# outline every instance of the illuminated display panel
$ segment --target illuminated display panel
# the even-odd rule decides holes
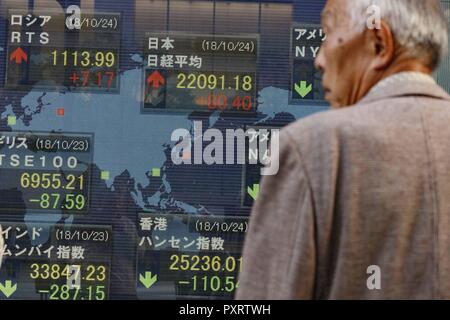
[[[294,24],[292,28],[292,40],[291,49],[292,71],[291,98],[291,103],[301,103],[307,101],[312,101],[323,102],[324,98],[324,91],[321,82],[321,73],[314,67],[314,61],[318,54],[322,43],[325,39],[326,35],[319,24]]]
[[[217,36],[174,33],[147,33],[145,39],[145,58],[146,64],[144,80],[144,111],[154,110],[175,111],[216,111],[240,113],[252,113],[256,112],[258,40],[257,36]]]
[[[24,224],[8,223],[0,222],[7,248],[5,252],[5,261],[0,273],[1,279],[5,279],[0,288],[3,298],[29,299],[70,300],[104,300],[109,298],[109,279],[112,235],[111,228],[106,226],[64,225],[37,224],[33,226]]]
[[[8,41],[8,56],[6,78],[6,88],[13,90],[25,90],[31,87],[46,90],[60,90],[65,87],[79,91],[109,91],[113,92],[119,90],[119,61],[121,32],[120,23],[120,14],[115,14],[83,12],[83,16],[74,14],[64,14],[50,10],[29,12],[22,10],[9,10]]]
[[[214,296],[212,297],[232,298],[234,292],[239,285],[238,274],[242,266],[241,252],[244,235],[248,228],[248,221],[246,217],[239,217],[217,216],[212,217],[202,216],[193,216],[174,214],[140,214],[139,221],[140,225],[139,229],[137,263],[137,289],[139,298],[145,299],[158,298],[169,298],[175,296],[187,298],[199,296],[203,297]]]
[[[264,161],[268,161],[268,157],[270,157],[270,140],[273,132],[282,129],[278,126],[264,125],[253,125],[247,126],[248,134],[246,137],[246,152],[247,164],[243,166],[242,183],[242,206],[250,208],[257,199],[259,195],[261,178],[261,170],[264,166],[263,165]]]
[[[74,214],[87,212],[89,208],[89,200],[91,179],[90,174],[90,166],[93,158],[92,151],[93,140],[91,135],[9,132],[0,132],[0,189],[6,190],[16,188],[23,196],[17,201],[11,201],[6,193],[0,196],[3,201],[0,210],[13,211],[24,202],[29,210],[50,212],[62,210]]]
[[[195,138],[195,127],[201,123],[200,132],[213,132],[218,139],[215,151],[225,156],[230,147],[226,130],[255,130],[260,133],[255,141],[270,139],[270,132],[311,114],[329,109],[324,103],[319,73],[314,70],[313,61],[324,38],[319,25],[324,0],[260,1],[161,0],[147,1],[123,0],[41,1],[1,0],[0,5],[0,223],[6,243],[4,260],[0,272],[0,299],[83,300],[132,299],[231,299],[239,285],[239,271],[242,267],[241,254],[252,204],[258,198],[262,167],[259,150],[251,144],[249,134],[243,142],[244,150],[237,148],[239,141],[235,142],[234,156],[242,155],[246,162],[216,163],[196,162],[196,150],[202,155],[211,150],[216,139]],[[174,132],[180,129],[191,138],[190,148],[182,152],[183,163],[177,165],[172,157],[178,137]],[[255,164],[248,161],[257,154]]]

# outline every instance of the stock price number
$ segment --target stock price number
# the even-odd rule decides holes
[[[198,255],[182,255],[174,254],[169,257],[171,262],[168,270],[175,271],[192,271],[196,272],[201,271],[209,271],[220,272],[222,271],[231,273],[232,272],[237,272],[241,271],[242,267],[242,257],[238,258],[231,256],[225,258],[220,256]]]
[[[117,62],[116,53],[112,51],[93,51],[83,50],[85,51],[77,50],[54,50],[51,54],[53,59],[52,63],[54,67],[55,66],[62,66],[66,67],[69,66],[76,67],[80,66],[85,68],[90,67],[103,67],[112,68],[116,66]]]
[[[62,209],[78,211],[82,211],[86,209],[87,204],[87,200],[85,194],[71,194],[49,193],[43,193],[37,198],[28,200],[32,203],[37,203],[39,209]]]
[[[54,284],[50,286],[49,295],[50,300],[106,300],[106,287],[103,285],[91,285],[84,288],[80,287],[71,287],[68,285],[62,285]]]
[[[54,67],[59,66],[69,67],[74,68],[68,74],[64,81],[65,85],[70,86],[86,88],[93,88],[95,87],[103,89],[117,88],[118,84],[118,68],[117,53],[113,50],[109,51],[91,50],[78,50],[54,50],[51,54],[53,59],[52,64]]]
[[[97,281],[98,282],[102,282],[106,280],[106,266],[100,265],[70,265],[50,264],[46,263],[42,264],[36,263],[30,264],[30,278],[34,280],[38,279],[45,280],[58,280],[63,279],[68,280],[69,278],[80,279],[84,281],[91,282]]]
[[[209,110],[218,110],[223,111],[228,110],[232,110],[248,112],[253,110],[254,106],[253,97],[249,95],[243,96],[237,96],[230,98],[224,94],[220,94],[216,95],[211,93],[207,98],[207,106]]]
[[[235,276],[227,276],[223,277],[215,276],[203,275],[205,276],[194,275],[190,280],[189,284],[191,289],[194,293],[200,293],[198,292],[206,293],[210,292],[215,293],[231,293],[239,288],[239,282]],[[179,284],[187,284],[187,282],[180,281]]]
[[[180,289],[183,294],[198,294],[203,295],[207,294],[228,295],[234,292],[239,286],[237,276],[242,268],[242,257],[210,255],[185,255],[171,254],[170,261],[169,270],[178,272],[178,276],[182,273],[183,280],[179,280]],[[187,279],[187,274],[192,275]]]
[[[254,77],[250,75],[213,74],[195,73],[179,73],[177,76],[177,82],[176,89],[203,90],[232,90],[250,92],[254,89]]]
[[[37,172],[33,173],[25,172],[21,174],[20,180],[20,184],[23,189],[41,189],[46,190],[50,189],[55,190],[59,190],[63,189],[68,190],[76,190],[83,191],[85,187],[85,178],[83,174],[71,174],[63,175],[60,173],[45,173]]]
[[[70,75],[69,80],[70,80],[69,84],[73,86],[89,87],[108,88],[117,88],[117,79],[115,71],[102,71],[92,72],[88,70],[82,70],[79,72],[74,72]]]
[[[48,294],[50,300],[102,300],[106,299],[106,293],[107,267],[103,265],[69,265],[32,263],[30,267],[29,275],[32,280],[49,281],[49,290],[39,290]],[[79,286],[74,285],[68,286],[67,281],[75,279],[80,279]]]
[[[33,192],[28,201],[33,205],[37,206],[37,209],[64,209],[68,210],[81,211],[86,209],[87,203],[86,195],[87,193],[86,179],[84,174],[80,174],[72,173],[64,175],[60,173],[38,172],[23,172],[20,177],[20,185],[23,190],[37,190],[37,197],[35,191],[31,191]]]

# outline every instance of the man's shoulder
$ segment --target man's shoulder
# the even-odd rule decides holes
[[[421,116],[426,112],[431,117],[437,117],[443,119],[450,119],[450,100],[438,99],[433,99],[429,97],[411,96],[404,97],[389,98],[363,103],[340,109],[321,112],[299,120],[284,128],[285,133],[294,137],[296,141],[304,142],[314,136],[315,140],[338,134],[342,136],[358,136],[364,133],[365,137],[372,132],[377,134],[391,127],[406,126],[413,126],[420,125]]]
[[[337,110],[331,110],[317,113],[307,117],[300,119],[284,128],[282,132],[283,133],[292,137],[296,141],[303,141],[308,140],[314,136],[317,139],[332,134],[336,134],[341,130],[351,125],[353,126],[358,122],[363,122],[364,117],[361,113],[357,106],[356,106],[346,108]]]
[[[281,137],[285,137],[288,145],[295,148],[306,158],[311,158],[313,162],[322,157],[334,156],[345,148],[346,152],[356,152],[361,155],[367,147],[375,144],[387,146],[392,146],[414,140],[423,132],[422,126],[427,125],[434,131],[443,136],[450,136],[450,101],[445,99],[438,99],[430,97],[411,96],[388,98],[355,105],[350,107],[322,112],[299,120],[282,129]]]

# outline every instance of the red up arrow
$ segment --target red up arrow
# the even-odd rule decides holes
[[[18,64],[22,63],[22,61],[28,62],[27,61],[27,54],[19,47],[11,53],[10,60],[11,61],[15,60],[15,63]]]
[[[165,84],[165,80],[163,76],[157,71],[155,71],[147,78],[146,82],[148,86],[149,85],[152,84],[154,89],[160,88],[159,87],[160,85],[164,85]]]

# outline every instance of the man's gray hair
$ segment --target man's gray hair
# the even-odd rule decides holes
[[[407,49],[413,57],[423,60],[426,65],[432,69],[436,69],[442,59],[447,55],[448,49],[448,21],[438,0],[347,0],[348,10],[352,24],[359,28],[366,28],[369,16],[370,8],[378,8],[381,15],[381,19],[389,25],[393,33],[397,43]]]

